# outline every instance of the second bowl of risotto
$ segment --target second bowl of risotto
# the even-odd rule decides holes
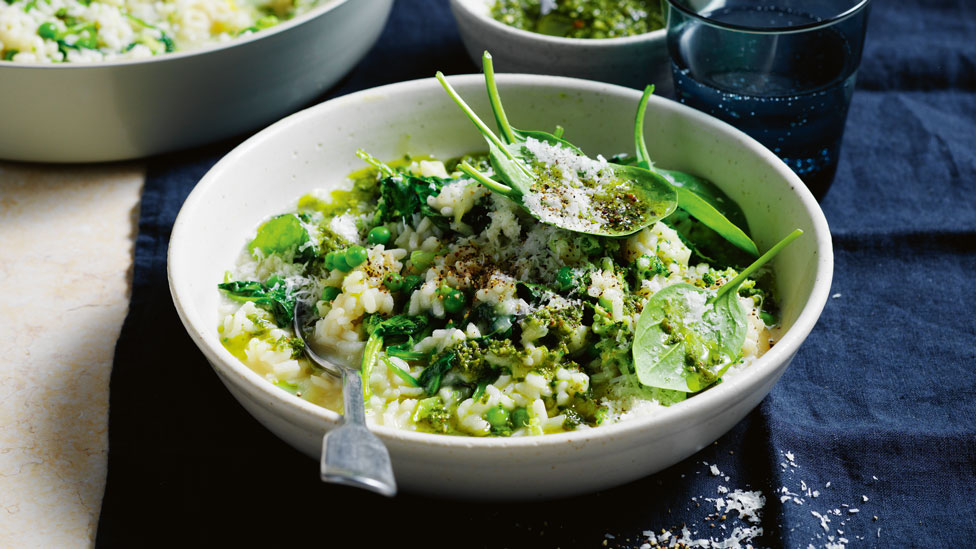
[[[393,0],[245,0],[237,3],[199,0],[164,2],[81,0],[16,0],[0,4],[0,114],[0,159],[49,162],[90,162],[132,159],[199,145],[260,127],[307,104],[346,74],[365,54],[378,37]]]
[[[756,277],[736,293],[744,314],[742,340],[728,359],[689,367],[682,383],[648,381],[635,353],[644,306],[663,289],[677,285],[715,293],[749,263],[733,252],[719,253],[687,229],[696,221],[670,216],[622,238],[573,233],[538,221],[519,205],[468,176],[471,167],[492,173],[480,135],[434,79],[382,87],[334,100],[285,119],[241,145],[207,174],[189,197],[174,227],[169,264],[171,292],[185,326],[229,389],[251,413],[290,444],[317,457],[323,434],[342,420],[339,383],[304,360],[289,318],[296,299],[313,305],[316,313],[305,328],[315,347],[335,359],[363,365],[368,422],[390,449],[398,482],[409,491],[466,497],[525,498],[569,495],[617,485],[667,467],[713,441],[751,410],[775,383],[818,318],[829,288],[832,263],[829,235],[821,212],[803,185],[774,155],[732,127],[667,100],[650,98],[645,119],[648,152],[658,165],[711,179],[730,219],[740,220],[763,252],[797,226],[807,233],[780,253],[765,277]],[[609,162],[627,163],[634,150],[633,123],[641,93],[610,85],[564,78],[500,75],[497,82],[510,119],[522,128],[565,128],[564,138],[592,155],[593,166],[579,166],[531,136],[524,145],[534,159],[555,159],[579,174],[597,174]],[[480,75],[449,79],[482,119],[491,119]],[[679,314],[709,318],[705,300]],[[684,334],[688,349],[695,348],[695,333]]]

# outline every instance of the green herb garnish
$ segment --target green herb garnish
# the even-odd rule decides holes
[[[255,281],[232,281],[218,284],[218,288],[231,298],[238,301],[252,301],[258,306],[271,312],[278,327],[284,327],[290,325],[292,321],[295,298],[294,294],[288,291],[287,286],[282,279],[276,276],[263,283]]]
[[[363,384],[364,398],[368,400],[371,394],[369,379],[373,366],[384,346],[384,338],[408,338],[426,328],[428,321],[426,317],[401,314],[385,319],[378,315],[371,315],[366,318],[364,326],[369,336],[364,351],[361,369]],[[422,380],[419,384],[423,384]]]
[[[722,287],[712,296],[708,290],[684,283],[670,285],[656,293],[647,301],[637,323],[632,351],[635,369],[639,381],[646,386],[686,392],[697,392],[717,381],[732,364],[739,359],[746,335],[747,323],[746,313],[738,300],[737,290],[748,277],[772,258],[787,245],[803,233],[798,228],[773,247]]]

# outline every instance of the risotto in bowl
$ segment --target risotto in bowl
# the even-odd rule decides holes
[[[713,181],[724,202],[740,208],[724,211],[749,229],[758,249],[764,251],[798,227],[805,233],[740,287],[735,276],[751,261],[739,252],[707,247],[678,209],[624,236],[608,237],[572,232],[544,223],[511,198],[492,191],[470,171],[493,175],[485,141],[434,79],[387,86],[343,97],[291,116],[245,142],[213,168],[190,195],[174,226],[169,258],[170,288],[184,325],[230,391],[263,424],[309,456],[319,456],[322,435],[341,422],[342,399],[338,381],[306,361],[290,323],[295,301],[306,301],[314,312],[303,327],[315,350],[363,368],[368,423],[389,447],[399,485],[410,491],[463,497],[519,499],[570,495],[617,485],[665,468],[715,440],[753,408],[775,383],[816,321],[828,294],[832,265],[829,234],[820,209],[799,180],[774,155],[732,127],[670,101],[650,97],[645,120],[647,148],[657,167],[679,170]],[[509,117],[522,128],[566,128],[563,138],[591,155],[592,166],[572,165],[580,175],[610,163],[632,163],[634,115],[642,94],[626,88],[566,78],[500,74],[497,83]],[[703,298],[653,321],[684,342],[678,376],[660,376],[660,355],[648,367],[645,321],[666,289],[680,286]],[[712,297],[727,283],[743,319],[732,352],[717,355],[705,336],[680,329],[683,319],[709,320]],[[482,77],[466,76],[448,79],[482,119],[491,120]],[[538,160],[559,155],[543,142],[528,140],[524,146]]]
[[[260,127],[306,105],[347,73],[365,54],[379,36],[393,0],[179,0],[164,2],[133,0],[15,0],[0,3],[0,121],[0,159],[47,162],[98,162],[138,158],[204,144]]]

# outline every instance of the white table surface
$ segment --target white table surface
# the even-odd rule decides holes
[[[128,308],[139,199],[144,177],[144,165],[135,163],[83,166],[30,165],[0,162],[0,332],[7,334],[0,363],[0,547],[90,547],[93,543],[105,484],[108,438],[108,406],[109,380],[116,341]]]

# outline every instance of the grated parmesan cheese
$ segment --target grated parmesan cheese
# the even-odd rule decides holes
[[[596,160],[577,154],[574,150],[540,141],[530,137],[525,141],[525,149],[538,162],[547,166],[549,173],[560,178],[553,185],[546,184],[534,187],[533,192],[523,196],[523,201],[527,208],[542,221],[575,231],[588,232],[600,232],[608,221],[593,204],[593,197],[604,187],[614,182],[613,174],[606,159],[599,155]]]

